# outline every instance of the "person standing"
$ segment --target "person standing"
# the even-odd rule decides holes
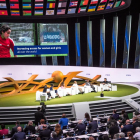
[[[63,129],[63,127],[68,125],[68,119],[67,119],[65,114],[63,114],[61,119],[59,121],[60,126],[61,124],[61,129]]]
[[[10,48],[13,52],[14,54],[14,45],[13,40],[9,38],[10,36],[11,30],[9,26],[8,25],[4,25],[0,27],[0,58],[10,58],[11,57],[10,54]],[[16,55],[13,57],[18,57]]]

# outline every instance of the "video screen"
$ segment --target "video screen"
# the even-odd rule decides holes
[[[47,56],[67,56],[68,52],[68,25],[66,24],[39,24],[38,22],[38,30],[41,33],[35,34],[35,27],[33,23],[0,23],[0,28],[4,25],[5,25],[10,27],[10,31],[11,33],[10,34],[8,29],[8,34],[9,34],[6,39],[4,34],[3,31],[0,35],[0,58],[25,57]],[[35,44],[36,41],[34,40],[38,39],[39,37],[40,39],[38,42],[38,44]],[[6,42],[5,44],[3,41],[3,40]]]

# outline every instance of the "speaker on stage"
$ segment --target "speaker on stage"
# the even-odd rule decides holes
[[[104,97],[104,94],[102,93],[101,92],[100,97]]]

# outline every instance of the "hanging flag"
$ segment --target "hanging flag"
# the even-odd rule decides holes
[[[108,1],[106,0],[101,0],[100,4],[101,3],[104,3]]]
[[[17,0],[10,0],[10,2],[20,2]]]
[[[11,14],[13,16],[19,16],[20,15],[19,11],[13,11],[12,9]]]
[[[35,2],[43,2],[43,0],[35,0]]]
[[[31,16],[31,11],[23,11],[23,16]]]
[[[42,8],[43,10],[43,3],[41,4],[35,4],[35,9],[39,9]]]
[[[106,5],[102,5],[98,6],[98,7],[97,11],[104,10],[105,6]]]
[[[90,4],[97,4],[98,2],[98,0],[91,0]]]
[[[121,1],[117,1],[114,6],[114,7],[118,7],[120,5]]]
[[[73,9],[68,9],[68,14],[70,14],[75,13],[76,9],[77,8],[71,8]]]
[[[58,7],[66,7],[67,2],[59,2]]]
[[[96,7],[97,6],[89,6],[88,11],[89,12],[95,11]]]
[[[123,0],[120,6],[124,5],[125,3]]]
[[[45,8],[55,8],[55,3],[47,3],[47,7]]]
[[[4,8],[8,8],[6,6],[6,3],[0,3],[0,9]]]
[[[23,9],[31,9],[31,4],[23,4]]]
[[[39,16],[37,15],[43,15],[43,10],[35,10],[35,15]]]
[[[54,15],[54,10],[46,10],[46,15]]]
[[[10,8],[13,9],[19,9],[19,4],[10,4]]]
[[[58,9],[57,11],[57,15],[64,14],[65,14],[65,9]]]
[[[78,3],[78,1],[71,1],[69,7],[76,7]]]
[[[0,2],[5,2],[5,0],[0,0]]]
[[[108,9],[112,8],[113,4],[114,3],[108,3],[106,9]]]
[[[83,12],[87,11],[86,10],[86,7],[81,7],[78,9],[78,13]]]
[[[0,15],[8,15],[7,10],[0,10]]]
[[[31,0],[23,0],[23,2],[31,2]]]
[[[88,1],[90,0],[81,0],[80,6],[84,5],[88,5]]]

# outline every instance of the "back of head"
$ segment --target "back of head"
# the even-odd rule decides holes
[[[62,118],[66,118],[66,114],[62,114]]]
[[[32,126],[34,124],[32,123],[34,122],[30,121],[29,120],[28,125]]]
[[[82,124],[82,120],[80,120],[79,119],[78,124]]]
[[[20,125],[20,121],[18,119],[16,122],[16,125]]]
[[[137,111],[135,111],[135,115],[139,115],[139,112]]]
[[[57,123],[55,127],[55,131],[58,135],[59,134],[61,130],[61,126],[58,124]]]
[[[52,137],[55,138],[57,137],[57,133],[53,131],[52,133]]]
[[[126,120],[126,124],[130,124],[130,120]]]
[[[90,140],[95,140],[94,137],[90,136],[89,139]]]
[[[39,107],[37,109],[39,112],[41,108]]]
[[[129,131],[128,133],[127,131],[127,136],[129,137],[133,137],[133,133]]]
[[[125,134],[122,132],[120,133],[119,134],[120,139],[121,138],[125,138]]]
[[[67,132],[67,136],[71,137],[72,136],[70,132]]]
[[[47,125],[45,123],[43,126],[43,129],[47,129]]]
[[[90,119],[89,113],[86,112],[85,114],[85,118],[86,118],[88,122]]]
[[[111,122],[111,127],[115,126],[115,123],[113,122]]]
[[[45,120],[43,119],[41,119],[40,122],[40,124],[45,124]]]
[[[17,131],[20,132],[22,131],[22,129],[19,125],[19,127],[17,127]]]
[[[1,124],[1,129],[5,129],[5,125],[3,124]]]
[[[122,110],[122,114],[126,113],[125,112],[125,110]]]
[[[109,140],[108,134],[107,136],[106,134],[102,136],[102,139],[105,140]]]
[[[10,29],[11,28],[7,25],[2,25],[0,28],[0,34],[1,36],[2,32],[4,33]]]
[[[136,127],[136,131],[139,132],[140,132],[140,127]]]
[[[116,134],[115,134],[113,139],[119,139],[119,133],[118,133]]]
[[[93,122],[93,118],[90,118],[90,122]]]

